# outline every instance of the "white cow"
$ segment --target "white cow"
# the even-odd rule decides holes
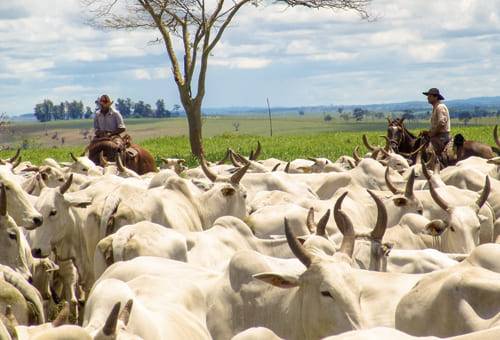
[[[496,326],[500,326],[500,275],[498,271],[500,264],[498,260],[500,253],[500,244],[491,244],[478,247],[470,256],[471,260],[466,260],[457,265],[425,276],[400,300],[396,313],[396,327],[409,334],[420,336],[433,335],[441,337],[454,336],[487,329]],[[485,264],[486,268],[476,265]],[[434,321],[439,317],[439,322]]]
[[[0,182],[5,188],[7,195],[7,199],[9,203],[7,211],[14,220],[18,226],[31,230],[41,226],[43,222],[43,218],[40,212],[34,208],[34,199],[24,191],[19,183],[15,179],[12,174],[4,169],[0,169]]]

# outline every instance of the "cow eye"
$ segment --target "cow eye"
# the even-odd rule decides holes
[[[8,237],[13,240],[17,240],[17,234],[14,232],[8,232]]]
[[[329,291],[321,291],[321,295],[325,297],[328,297],[333,299],[333,297]]]
[[[55,216],[57,214],[57,210],[54,209],[50,211],[49,216]]]
[[[7,190],[10,190],[10,187],[9,186],[5,186],[6,191]]]
[[[452,226],[449,227],[450,231],[455,232],[455,228]]]

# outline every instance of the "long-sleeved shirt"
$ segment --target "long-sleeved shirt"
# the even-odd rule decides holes
[[[451,127],[449,113],[448,109],[445,104],[440,103],[433,109],[431,117],[431,130],[430,132],[432,136],[437,134],[449,132],[451,131]]]
[[[108,113],[104,114],[99,111],[96,114],[94,120],[94,129],[97,131],[107,131],[112,132],[117,130],[120,128],[125,128],[125,123],[124,125],[123,119],[120,113],[112,108],[109,109]]]

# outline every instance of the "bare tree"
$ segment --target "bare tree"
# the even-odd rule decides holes
[[[91,18],[88,22],[93,26],[102,28],[131,30],[142,29],[153,29],[159,31],[166,49],[180,97],[181,104],[184,108],[188,120],[190,141],[192,153],[199,157],[203,154],[201,108],[206,91],[205,87],[209,56],[240,9],[247,5],[258,6],[266,2],[284,4],[292,7],[299,6],[316,9],[324,8],[335,10],[351,10],[357,12],[364,20],[369,17],[367,8],[371,0],[80,0],[88,9]],[[177,51],[174,43],[177,39],[181,44],[181,51]],[[191,91],[193,86],[197,92]]]

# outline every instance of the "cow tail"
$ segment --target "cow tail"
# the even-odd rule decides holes
[[[114,216],[119,206],[121,199],[117,193],[114,192],[106,197],[103,207],[100,222],[99,235],[99,239],[102,239],[112,232],[112,229],[114,221]]]

